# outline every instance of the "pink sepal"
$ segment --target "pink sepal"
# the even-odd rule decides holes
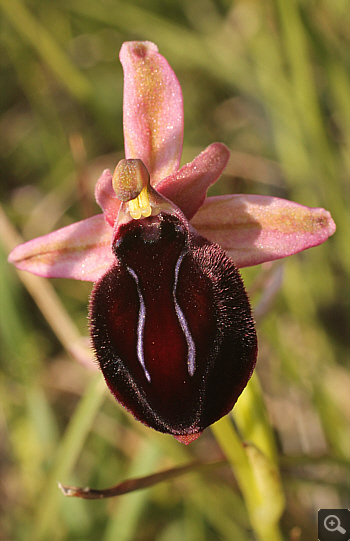
[[[191,222],[198,232],[213,242],[220,244],[223,249],[227,251],[232,259],[238,267],[251,266],[291,255],[324,242],[335,232],[336,226],[329,212],[321,208],[311,208],[289,201],[269,196],[243,195],[235,195],[208,197]]]
[[[113,263],[115,259],[111,250],[112,229],[106,222],[103,213],[73,224],[41,237],[32,240],[18,246],[9,254],[8,261],[21,270],[25,270],[40,276],[50,278],[71,278],[86,281],[96,282]]]
[[[155,43],[146,42],[127,42],[123,44],[120,53],[120,58],[124,71],[124,90],[123,117],[125,148],[125,157],[141,159],[150,173],[152,185],[156,186],[160,180],[172,174],[178,169],[182,152],[183,132],[183,104],[181,87],[173,71],[165,59],[159,54]]]

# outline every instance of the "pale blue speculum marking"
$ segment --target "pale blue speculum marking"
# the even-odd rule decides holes
[[[137,291],[139,298],[140,306],[138,319],[137,332],[137,356],[140,363],[144,371],[146,377],[149,382],[151,381],[151,377],[148,371],[145,366],[143,340],[145,322],[146,314],[146,309],[144,300],[142,294],[137,275],[130,267],[126,267],[128,271],[134,279],[136,283]]]
[[[175,274],[173,292],[173,296],[176,313],[181,327],[183,332],[184,332],[187,343],[188,350],[187,363],[188,371],[190,376],[193,376],[196,368],[195,359],[195,344],[192,337],[191,333],[188,327],[187,321],[177,301],[176,296],[176,291],[178,280],[180,267],[183,259],[186,253],[184,250],[180,255],[177,261],[175,268]]]

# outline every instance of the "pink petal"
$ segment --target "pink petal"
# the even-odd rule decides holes
[[[179,166],[182,151],[183,131],[183,107],[181,87],[173,71],[167,62],[158,52],[156,45],[147,41],[142,42],[127,42],[122,45],[120,58],[124,71],[124,103],[123,114],[125,146],[125,158],[141,159],[150,173],[152,185],[156,186],[159,181],[175,172]]]
[[[209,197],[200,209],[191,222],[198,232],[210,240],[219,244],[225,249],[238,267],[250,266],[288,256],[322,243],[335,232],[336,227],[329,212],[321,208],[310,208],[278,198],[265,196],[239,194],[226,196]]]
[[[112,185],[112,176],[109,170],[105,169],[102,174],[98,180],[95,187],[95,197],[97,202],[103,211],[107,223],[113,227],[118,214],[119,209],[121,202],[116,196],[115,192]]]
[[[25,270],[43,277],[52,278],[71,278],[86,281],[97,281],[113,263],[115,259],[111,251],[112,229],[106,222],[102,214],[73,224],[41,237],[32,240],[18,246],[10,253],[8,261],[14,264],[18,269]]]
[[[222,173],[229,159],[230,152],[224,144],[220,143],[214,143],[209,146],[191,162],[185,165],[177,172],[161,181],[156,188],[161,194],[169,199],[179,207],[188,219],[192,218],[204,202],[209,186],[215,183]]]

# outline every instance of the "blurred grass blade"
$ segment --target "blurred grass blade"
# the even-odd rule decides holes
[[[16,271],[21,280],[29,292],[64,348],[80,363],[90,368],[95,368],[92,361],[93,355],[91,349],[84,344],[82,339],[76,326],[68,314],[51,284],[46,279],[21,271]],[[1,206],[0,207],[0,241],[8,253],[15,246],[23,241],[11,224]]]
[[[21,0],[0,0],[0,4],[5,14],[22,38],[28,42],[31,46],[46,63],[75,97],[84,101],[91,95],[92,88],[89,82],[81,72],[77,69],[44,26],[34,17]]]
[[[106,529],[105,535],[101,537],[101,541],[134,541],[142,512],[143,512],[150,494],[148,491],[138,491],[129,494],[117,501],[115,511],[112,515]],[[143,476],[156,467],[161,455],[156,447],[149,441],[143,441],[135,453],[126,474],[127,478]]]
[[[308,53],[307,41],[305,33],[306,29],[302,22],[299,10],[299,6],[298,2],[287,2],[284,0],[276,0],[277,7],[282,27],[281,34],[285,43],[285,49],[291,70],[292,86],[294,93],[294,97],[300,117],[302,127],[305,133],[307,146],[311,141],[319,161],[323,162],[329,175],[333,176],[335,171],[333,162],[325,132],[325,128],[323,123],[317,94],[313,78],[310,57]]]
[[[221,20],[223,28],[214,35],[207,35],[199,33],[166,17],[134,4],[117,0],[100,3],[90,3],[83,0],[70,0],[67,4],[67,9],[74,13],[87,17],[102,24],[114,26],[124,32],[129,32],[130,26],[132,20],[133,35],[141,39],[150,39],[155,42],[166,58],[170,59],[176,59],[180,66],[200,67],[223,82],[229,81],[243,87],[247,91],[254,93],[254,81],[251,75],[249,63],[239,53],[239,49],[235,40],[239,40],[239,36],[232,36],[232,32],[225,30],[225,19]]]
[[[346,460],[350,460],[349,419],[350,400],[347,397],[347,406],[344,399],[340,407],[337,403],[333,395],[330,391],[327,379],[323,378],[318,387],[314,389],[314,402],[317,407],[329,443],[335,456]],[[344,380],[348,379],[348,373],[344,371]]]
[[[35,521],[34,534],[33,539],[36,541],[44,541],[48,539],[54,539],[54,534],[59,516],[58,513],[61,495],[57,487],[57,481],[68,477],[84,445],[92,424],[104,398],[105,385],[100,374],[93,376],[91,382],[84,395],[81,399],[72,417],[61,442],[50,474],[46,484],[46,489],[43,491],[41,501],[38,506],[38,511]]]

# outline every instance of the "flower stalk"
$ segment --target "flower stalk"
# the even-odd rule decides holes
[[[284,508],[284,497],[282,488],[279,481],[278,471],[275,465],[253,445],[243,443],[236,431],[230,417],[226,416],[210,427],[217,441],[229,462],[245,502],[251,525],[259,541],[283,541],[279,526],[279,520]]]

